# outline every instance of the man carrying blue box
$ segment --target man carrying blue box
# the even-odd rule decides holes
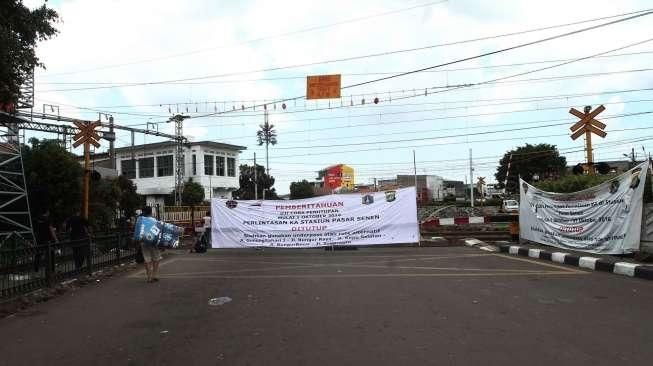
[[[152,217],[152,208],[148,206],[143,208],[142,215],[138,217],[135,227],[134,234],[134,240],[139,243],[141,246],[148,283],[159,281],[158,276],[158,272],[159,262],[162,258],[158,245],[161,233],[161,223]]]

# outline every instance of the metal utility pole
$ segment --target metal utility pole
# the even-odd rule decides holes
[[[116,162],[114,140],[110,140],[109,143],[109,149],[110,167],[115,170],[116,168]],[[114,120],[113,116],[109,116],[109,132],[114,135]]]
[[[256,154],[254,151],[254,199],[257,200],[258,200],[258,196],[257,179],[257,169],[256,158]]]
[[[472,154],[472,150],[470,147],[469,152],[469,160],[470,168],[469,166],[470,176],[470,193],[471,207],[474,207],[474,196],[473,177],[473,165]]]
[[[416,196],[417,194],[417,189],[418,189],[417,185],[417,181],[416,166],[415,150],[413,150],[413,156],[414,174],[414,184],[416,192]]]
[[[510,154],[509,161],[508,161],[506,173],[504,186],[503,191],[503,193],[505,196],[507,187],[509,174],[512,160],[513,156],[513,154]]]
[[[175,170],[175,205],[179,207],[182,203],[182,196],[184,184],[184,159],[183,128],[183,121],[190,117],[178,114],[170,118],[170,121],[175,123],[176,148],[175,151],[175,161],[176,165]]]

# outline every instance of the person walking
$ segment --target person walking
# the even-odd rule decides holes
[[[90,252],[89,243],[87,239],[90,237],[89,230],[89,224],[87,220],[81,216],[80,211],[78,211],[66,221],[66,230],[72,242],[73,257],[76,270],[80,270],[89,256]]]
[[[148,206],[143,208],[142,213],[137,222],[135,232],[135,237],[137,241],[139,241],[143,256],[147,277],[147,282],[150,283],[159,281],[158,276],[158,269],[160,260],[162,259],[160,251],[158,248],[158,238],[160,231],[156,224],[156,220],[152,218],[152,208]],[[142,230],[142,235],[138,232]],[[153,236],[149,238],[148,236]]]

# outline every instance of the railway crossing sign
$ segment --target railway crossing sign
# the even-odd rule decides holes
[[[99,122],[86,122],[74,121],[75,126],[81,131],[74,136],[74,142],[73,147],[77,147],[82,144],[85,144],[85,149],[87,144],[91,144],[98,148],[100,147],[100,142],[99,144],[100,137],[95,129],[102,124]]]
[[[97,148],[101,147],[99,142],[100,137],[95,128],[101,126],[100,121],[90,122],[73,121],[74,125],[81,131],[74,135],[74,140],[73,147],[77,147],[83,144],[84,148],[84,166],[83,189],[82,214],[85,219],[88,219],[89,209],[89,205],[90,177],[91,173],[90,162],[90,145],[93,145]]]
[[[603,105],[601,105],[592,111],[591,106],[586,106],[583,113],[574,108],[570,109],[569,113],[581,119],[569,128],[572,132],[571,139],[575,140],[584,134],[586,135],[586,141],[587,163],[589,168],[590,174],[593,174],[593,170],[592,165],[593,163],[591,138],[593,133],[594,134],[604,139],[608,135],[604,130],[607,125],[595,119],[598,115],[606,109]]]

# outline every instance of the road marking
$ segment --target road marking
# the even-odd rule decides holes
[[[547,267],[554,268],[567,271],[571,273],[587,273],[570,267],[562,266],[557,265],[534,260],[507,255],[497,254],[492,255],[500,257],[507,259],[525,262],[536,264]]]
[[[505,276],[526,276],[530,275],[545,276],[554,276],[585,275],[589,273],[580,271],[581,272],[574,273],[566,271],[544,271],[540,272],[514,273],[516,272],[505,273],[426,273],[414,274],[410,273],[390,274],[385,273],[375,274],[317,274],[295,275],[284,274],[280,275],[245,275],[241,276],[237,275],[205,275],[201,276],[187,275],[176,275],[172,274],[160,275],[159,278],[180,279],[191,279],[195,278],[204,279],[216,278],[227,279],[289,279],[332,278],[402,278],[429,277],[482,277]]]

